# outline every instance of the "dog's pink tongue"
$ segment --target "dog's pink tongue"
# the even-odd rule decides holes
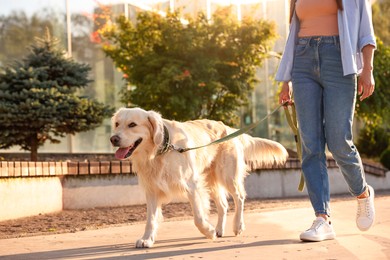
[[[131,147],[126,147],[128,148],[120,148],[116,151],[115,156],[118,159],[124,159],[127,153],[129,152],[130,148]]]

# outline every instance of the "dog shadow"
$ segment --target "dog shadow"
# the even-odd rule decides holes
[[[239,243],[227,245],[215,246],[215,243],[223,243],[228,241],[226,240],[237,238],[234,236],[224,236],[224,237],[213,242],[211,242],[203,237],[195,238],[164,240],[156,242],[155,248],[162,249],[172,249],[172,250],[153,252],[153,248],[147,252],[141,252],[138,254],[133,251],[134,254],[131,254],[131,259],[141,260],[142,259],[154,259],[167,257],[190,256],[195,254],[204,253],[216,252],[220,251],[236,249],[242,249],[254,247],[272,246],[273,245],[277,246],[291,244],[298,244],[302,242],[298,240],[288,239],[269,240],[259,241],[247,243]],[[185,247],[192,246],[198,244],[209,244],[213,244],[213,246],[208,247],[185,249]],[[163,244],[168,243],[168,246]],[[119,259],[117,258],[111,258],[114,259]]]
[[[50,251],[0,256],[0,259],[38,259],[42,260],[57,259],[87,259],[92,257],[95,259],[114,259],[112,260],[130,259],[135,260],[154,259],[167,257],[188,256],[200,253],[214,252],[235,249],[243,249],[247,248],[289,244],[296,244],[301,243],[297,240],[288,239],[259,241],[248,243],[241,243],[219,246],[215,246],[215,243],[222,243],[231,238],[237,238],[234,236],[226,236],[213,242],[203,237],[198,237],[174,239],[162,240],[156,242],[153,248],[134,248],[134,244],[131,243],[98,246],[94,247],[84,247]],[[194,248],[186,249],[186,247],[194,246],[195,245],[202,245],[202,248]],[[214,246],[204,247],[205,244],[210,244]]]

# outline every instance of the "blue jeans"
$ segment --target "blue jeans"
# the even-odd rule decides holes
[[[292,76],[292,83],[298,123],[302,142],[302,168],[308,193],[316,215],[321,214],[330,215],[330,197],[329,182],[326,163],[325,144],[333,156],[342,173],[352,195],[357,196],[365,191],[366,185],[365,176],[360,156],[352,140],[352,129],[353,117],[356,99],[357,80],[354,74],[343,76],[340,46],[338,35],[317,37],[299,38],[296,46]]]

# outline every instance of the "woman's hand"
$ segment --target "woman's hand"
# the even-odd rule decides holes
[[[358,79],[358,95],[360,95],[360,101],[362,101],[372,95],[374,91],[375,87],[375,83],[372,71],[369,67],[368,69],[364,68]]]
[[[373,59],[374,51],[375,47],[372,45],[365,45],[362,50],[363,58],[363,62],[364,66],[362,71],[358,79],[358,95],[360,95],[360,101],[362,101],[372,95],[374,91],[375,87],[375,83],[373,75]]]
[[[287,82],[283,82],[282,88],[280,93],[279,96],[279,103],[284,105],[287,106],[292,105],[293,101],[291,98],[292,96],[292,85],[291,81]]]

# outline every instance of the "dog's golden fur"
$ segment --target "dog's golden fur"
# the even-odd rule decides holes
[[[158,113],[137,108],[122,108],[116,112],[112,118],[114,133],[111,139],[113,145],[119,147],[117,154],[118,159],[130,159],[137,174],[141,185],[145,189],[147,204],[147,221],[144,235],[136,243],[136,247],[151,247],[154,243],[162,204],[168,202],[173,198],[184,195],[190,201],[193,211],[195,226],[208,238],[213,239],[217,236],[223,236],[228,204],[227,199],[228,193],[234,199],[235,209],[233,232],[238,236],[244,229],[243,211],[246,194],[244,187],[244,179],[248,172],[253,169],[284,164],[288,154],[284,147],[280,144],[270,140],[252,137],[246,134],[241,135],[231,140],[182,153],[172,150],[162,153],[160,151],[167,139],[164,139],[164,125],[168,131],[171,144],[182,148],[199,146],[209,143],[236,131],[220,122],[209,120],[198,120],[183,122],[172,121],[164,119]],[[208,220],[209,201],[210,197],[215,201],[218,213],[218,222],[215,228]]]

